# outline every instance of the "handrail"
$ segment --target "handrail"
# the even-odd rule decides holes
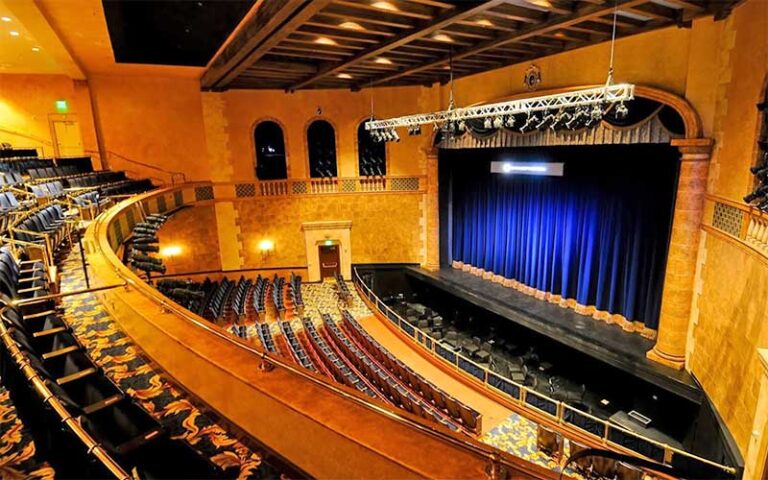
[[[96,240],[93,253],[102,253],[114,269],[114,274],[122,279],[127,285],[137,287],[144,297],[156,303],[165,311],[179,316],[195,327],[212,335],[229,344],[254,355],[266,365],[279,368],[353,402],[366,409],[383,415],[403,425],[414,429],[459,448],[465,449],[483,458],[491,464],[492,470],[497,472],[505,468],[519,469],[520,467],[509,460],[511,455],[464,435],[456,434],[447,430],[420,420],[415,420],[370,400],[356,391],[344,386],[332,383],[323,377],[305,370],[246,342],[170,300],[163,294],[148,285],[122,263],[109,245],[106,233],[109,228],[111,219],[122,210],[157,195],[164,194],[178,190],[183,187],[176,186],[145,193],[123,201],[95,220],[92,225],[94,236]]]
[[[0,311],[0,315],[3,319],[0,323],[0,336],[10,356],[24,376],[40,394],[43,403],[51,407],[61,417],[61,422],[69,428],[75,436],[79,438],[86,448],[87,454],[93,454],[115,478],[122,480],[128,480],[132,478],[88,432],[82,426],[77,418],[71,416],[59,399],[55,396],[42,379],[39,374],[29,363],[14,341],[10,338],[10,334],[5,324],[5,314],[11,305],[4,305]]]
[[[186,183],[186,177],[185,173],[178,171],[167,170],[157,166],[129,158],[110,150],[104,150],[108,157],[113,156],[125,162],[137,165],[164,173],[170,176],[171,184],[176,185],[177,179],[181,180],[178,183]],[[97,156],[101,159],[101,154],[99,151],[89,150],[83,150],[86,153]]]
[[[618,431],[664,450],[664,465],[673,454],[680,455],[733,475],[737,474],[737,468],[720,464],[658,441],[651,439],[620,426],[605,421],[571,406],[497,374],[465,357],[457,352],[450,352],[457,358],[451,365],[459,372],[477,381],[481,380],[459,366],[459,359],[472,365],[483,372],[483,384],[487,387],[493,388],[495,392],[507,397],[524,410],[533,408],[535,412],[539,414],[544,413],[560,424],[565,424],[593,437],[598,437],[604,444],[624,448],[628,448],[610,440],[609,434],[612,429]],[[370,301],[381,314],[395,323],[390,314],[394,316],[397,320],[396,324],[398,328],[437,358],[449,363],[445,357],[436,352],[436,347],[440,342],[422,331],[403,318],[380,299],[361,278],[356,267],[352,278],[354,283],[365,297]],[[603,426],[603,435],[599,436],[587,430],[564,418],[566,410],[575,412]],[[520,393],[520,397],[515,397],[488,382],[489,375],[501,378],[506,382],[517,388]],[[555,406],[555,414],[541,409],[526,402],[527,395],[533,395],[544,399]],[[419,342],[414,334],[410,334],[402,325],[406,325],[415,332],[419,332],[421,337],[429,340],[430,348],[425,341]]]

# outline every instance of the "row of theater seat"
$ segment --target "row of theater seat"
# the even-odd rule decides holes
[[[42,280],[45,276],[43,262],[17,263],[9,249],[0,250],[0,263],[7,266],[9,261],[15,264],[10,272],[17,272],[14,288],[3,284],[0,302],[4,307],[0,329],[3,338],[1,364],[3,381],[9,389],[26,426],[31,429],[36,445],[43,455],[54,462],[60,477],[105,478],[107,471],[88,456],[96,449],[101,449],[124,471],[132,471],[135,478],[151,478],[166,477],[213,478],[221,476],[214,466],[197,455],[188,445],[169,438],[162,426],[115,385],[90,358],[69,327],[60,316],[60,311]],[[29,279],[42,284],[32,292],[23,287]],[[33,303],[11,305],[11,299],[36,298]]]
[[[24,183],[24,179],[21,173],[17,172],[0,172],[0,187],[12,186],[16,186],[20,185]]]
[[[376,391],[364,380],[359,373],[352,369],[322,337],[309,317],[301,320],[308,340],[312,345],[315,351],[320,355],[321,361],[324,361],[327,369],[331,371],[335,379],[339,382],[357,389],[372,398],[378,398]]]
[[[244,317],[246,314],[247,298],[247,294],[252,285],[252,281],[241,276],[234,291],[232,303],[233,311],[240,317]]]
[[[284,317],[284,313],[286,309],[284,299],[284,294],[285,280],[283,277],[279,277],[276,273],[272,281],[272,300],[280,315],[281,319]]]
[[[479,413],[450,396],[408,367],[372,338],[358,322],[348,311],[344,310],[342,314],[342,328],[352,338],[383,367],[416,393],[427,402],[441,411],[450,415],[454,422],[458,422],[466,429],[475,434],[480,434],[481,418]],[[424,412],[416,412],[423,415],[430,413],[428,409]]]
[[[226,278],[224,278],[218,285],[211,299],[206,308],[206,312],[212,317],[212,320],[216,320],[220,318],[224,315],[228,299],[235,286],[234,282]]]
[[[339,299],[346,304],[349,304],[352,300],[352,295],[349,289],[347,284],[344,280],[341,274],[335,272],[334,276],[335,278]]]
[[[267,351],[271,353],[278,354],[280,353],[277,348],[275,342],[268,324],[264,323],[259,323],[261,324],[256,324],[257,333],[262,344]]]
[[[31,168],[26,171],[32,180],[51,178],[65,177],[78,175],[84,173],[77,166],[71,165],[66,166],[39,168]]]
[[[288,283],[288,294],[291,301],[294,306],[298,315],[303,315],[304,302],[301,287],[302,278],[298,275],[295,275],[292,271],[290,279]]]
[[[317,369],[314,365],[313,362],[305,350],[292,328],[290,322],[286,321],[281,321],[279,325],[283,335],[287,341],[291,351],[291,353],[298,364],[312,371],[317,371]]]
[[[266,299],[270,284],[269,280],[264,278],[259,275],[255,282],[252,297],[253,306],[256,312],[260,315],[266,314]]]
[[[53,256],[69,237],[73,227],[73,217],[65,211],[61,204],[54,203],[35,209],[12,225],[11,230],[14,238],[28,243],[44,246],[50,256],[51,261]]]

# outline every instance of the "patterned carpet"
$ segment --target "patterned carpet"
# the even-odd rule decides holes
[[[64,319],[69,323],[91,357],[126,394],[139,401],[142,406],[159,420],[172,437],[185,440],[199,453],[226,471],[227,475],[241,479],[279,478],[280,474],[274,467],[262,461],[262,456],[250,449],[216,423],[187,398],[183,392],[174,386],[162,375],[155,370],[98,301],[95,295],[88,294],[63,298],[62,305],[65,309]],[[74,250],[61,265],[61,290],[64,292],[86,288],[78,252]]]
[[[0,432],[3,432],[0,436],[0,478],[8,480],[24,479],[41,480],[54,479],[54,469],[36,456],[36,447],[30,434],[25,428],[18,417],[14,406],[10,398],[9,391],[0,385]]]
[[[485,434],[481,439],[481,441],[516,456],[558,472],[561,470],[561,462],[568,457],[569,451],[567,441],[564,450],[563,458],[557,461],[543,452],[539,451],[536,445],[536,434],[537,424],[531,420],[514,413],[504,421]],[[582,477],[578,474],[569,468],[564,473],[578,479]]]

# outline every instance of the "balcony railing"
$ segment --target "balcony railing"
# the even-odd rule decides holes
[[[225,191],[234,188],[234,197],[240,198],[251,197],[272,197],[302,195],[344,194],[376,192],[375,193],[395,192],[410,193],[424,193],[426,186],[425,176],[382,176],[360,177],[336,177],[301,179],[269,180],[249,182],[225,183],[215,183],[214,185],[218,191]]]
[[[703,464],[723,471],[734,476],[738,472],[735,468],[717,463],[643,436],[594,416],[513,381],[487,369],[426,334],[401,316],[382,301],[378,297],[360,277],[355,268],[353,281],[361,295],[368,299],[378,312],[432,356],[450,365],[456,372],[478,382],[526,411],[548,418],[554,423],[575,429],[609,447],[633,451],[642,456],[666,465],[674,463],[691,464]]]
[[[741,243],[742,245],[768,259],[768,214],[754,207],[720,197],[708,196],[708,206],[711,212],[711,216],[704,219],[704,230],[713,229],[726,234]]]

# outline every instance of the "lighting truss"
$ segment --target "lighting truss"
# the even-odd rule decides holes
[[[481,118],[492,118],[524,113],[555,111],[579,107],[607,105],[632,100],[634,96],[634,84],[622,83],[593,88],[490,104],[459,108],[455,108],[433,113],[417,114],[388,119],[367,121],[365,125],[366,130],[371,131],[390,130],[400,127],[413,127],[419,125],[438,125],[450,122]]]

